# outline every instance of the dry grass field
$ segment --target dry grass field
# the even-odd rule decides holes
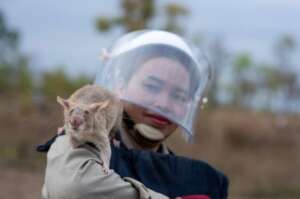
[[[298,171],[300,167],[300,116],[286,115],[275,115],[267,113],[222,109],[202,113],[198,123],[198,131],[192,144],[186,144],[178,133],[172,136],[167,143],[178,154],[206,161],[227,174],[230,180],[230,198],[237,199],[293,199],[300,198],[300,175]],[[62,124],[61,109],[57,104],[38,104],[30,106],[25,106],[14,100],[2,98],[0,102],[0,171],[0,199],[28,199],[39,198],[45,164],[44,154],[35,153],[35,146],[43,142],[53,135],[58,126]]]

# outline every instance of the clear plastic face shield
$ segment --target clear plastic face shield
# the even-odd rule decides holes
[[[136,31],[123,36],[111,49],[108,53],[103,67],[97,72],[95,83],[104,87],[116,94],[120,99],[147,109],[168,119],[181,127],[189,140],[193,135],[193,125],[199,111],[198,107],[201,103],[203,93],[210,77],[210,70],[208,65],[204,58],[201,61],[201,56],[196,56],[182,39],[174,34],[162,31]]]

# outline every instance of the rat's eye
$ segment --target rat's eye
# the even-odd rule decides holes
[[[71,109],[69,113],[71,115],[74,111],[74,109]]]
[[[84,113],[86,115],[90,114],[89,113],[89,111],[85,110]]]

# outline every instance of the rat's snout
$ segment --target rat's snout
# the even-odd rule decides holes
[[[70,121],[71,124],[73,129],[76,130],[83,124],[83,119],[79,117],[73,117]]]

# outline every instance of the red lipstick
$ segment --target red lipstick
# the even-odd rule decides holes
[[[152,120],[155,124],[160,125],[168,125],[172,123],[172,122],[164,117],[161,116],[156,114],[146,114],[147,117],[151,119],[151,122]]]

